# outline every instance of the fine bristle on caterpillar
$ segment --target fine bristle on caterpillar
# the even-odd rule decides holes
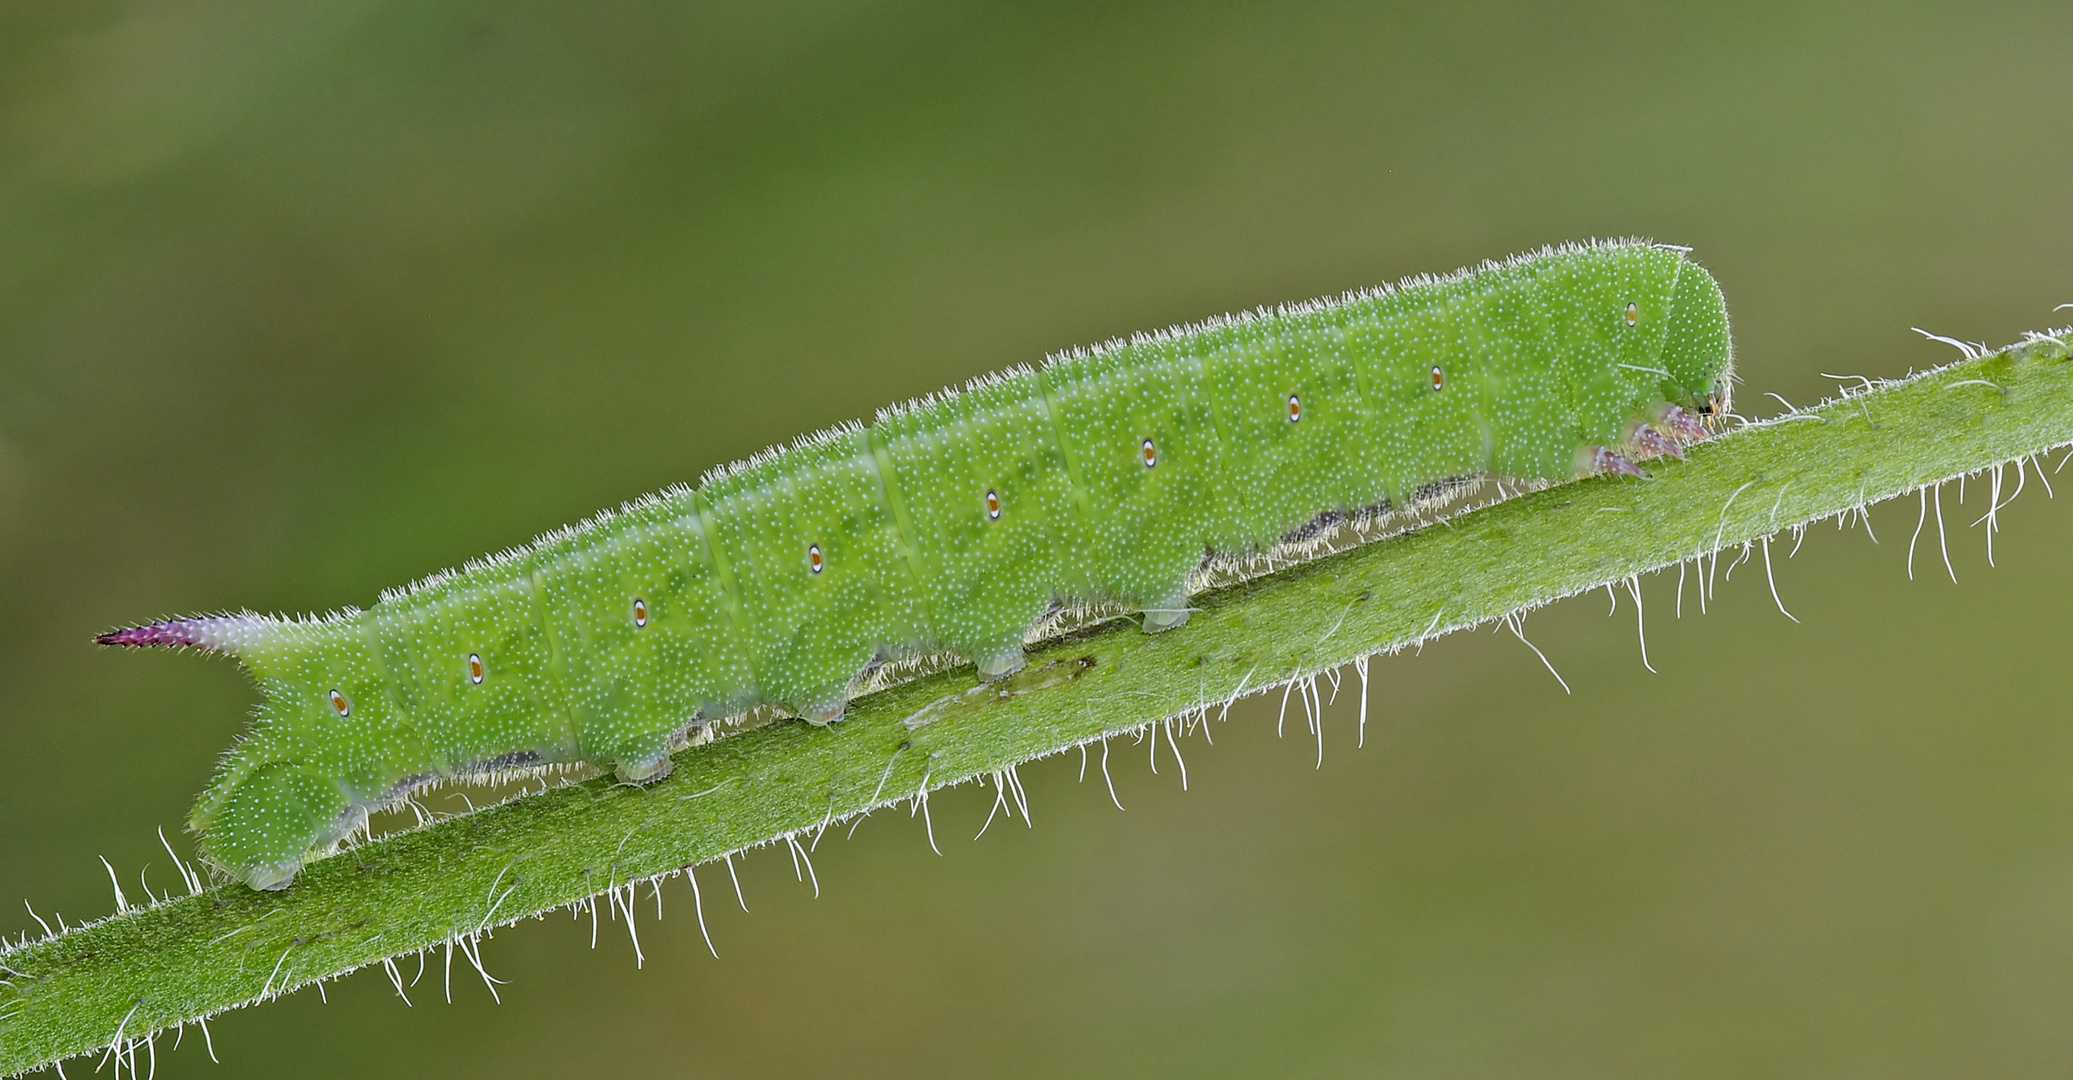
[[[584,762],[636,783],[664,777],[688,733],[709,720],[766,704],[820,724],[838,720],[857,674],[884,658],[950,652],[972,659],[984,680],[1015,673],[1030,626],[1058,604],[1114,604],[1141,612],[1148,633],[1186,622],[1188,581],[1207,553],[1237,557],[1302,540],[1317,522],[1383,505],[1405,506],[1446,481],[1490,476],[1548,482],[1594,473],[1639,474],[1634,462],[1706,436],[1705,418],[1726,409],[1733,360],[1719,285],[1678,247],[1623,240],[1556,247],[1451,274],[1152,333],[999,373],[760,454],[513,550],[384,594],[373,607],[301,619],[242,613],[169,620],[101,635],[103,645],[173,645],[234,655],[258,682],[263,700],[251,729],[230,749],[188,819],[207,858],[260,889],[286,887],[306,861],[326,856],[379,809],[441,780]]]

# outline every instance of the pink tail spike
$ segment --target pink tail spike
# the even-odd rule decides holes
[[[94,641],[101,645],[185,647],[236,655],[263,633],[270,620],[256,614],[245,613],[236,615],[214,616],[169,620],[100,634]]]

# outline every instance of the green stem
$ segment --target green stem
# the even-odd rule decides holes
[[[2073,442],[2073,368],[2065,342],[2034,336],[2029,342],[1735,432],[1693,449],[1689,460],[1652,462],[1653,481],[1599,479],[1560,486],[1198,597],[1196,617],[1183,628],[1152,636],[1117,622],[1039,648],[1025,673],[977,691],[969,667],[917,679],[856,701],[838,726],[773,723],[679,754],[673,777],[645,790],[592,780],[439,822],[312,864],[287,891],[258,894],[237,883],[135,909],[0,953],[0,1073],[15,1074],[458,938],[465,944],[496,926],[838,821],[850,815],[1271,687],[1683,561],[1756,542],[1803,524]]]

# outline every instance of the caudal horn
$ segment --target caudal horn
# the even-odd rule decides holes
[[[184,647],[237,656],[260,640],[271,628],[274,621],[250,611],[236,614],[172,619],[104,633],[94,639],[100,645]]]

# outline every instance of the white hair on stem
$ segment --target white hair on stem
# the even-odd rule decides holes
[[[978,833],[974,837],[975,841],[982,837],[999,811],[1006,808],[1006,783],[1002,771],[995,771],[989,775],[996,788],[996,794],[986,819]],[[1008,812],[1012,818],[1012,809]]]
[[[1942,484],[1938,483],[1934,488],[1932,495],[1938,528],[1938,539],[1943,561],[1951,581],[1956,584],[1955,572],[1950,560],[1944,523],[1941,513],[1940,495]]]
[[[1626,585],[1635,602],[1637,625],[1637,635],[1640,645],[1641,658],[1644,666],[1651,674],[1657,673],[1648,659],[1645,634],[1645,617],[1638,574],[1626,578]]]
[[[1364,741],[1368,710],[1369,666],[1370,656],[1364,655],[1355,659],[1353,663],[1361,681],[1357,747],[1364,747]]]
[[[1918,327],[1911,327],[1912,330],[1927,339],[1948,345],[1958,350],[1966,360],[1976,360],[1985,354],[1986,347],[1982,344],[1977,345],[1946,336],[1933,333]]]
[[[748,913],[745,901],[732,859],[732,852],[722,855],[732,880],[739,906],[744,913]]]
[[[1762,537],[1763,558],[1771,595],[1780,612],[1787,618],[1795,623],[1799,623],[1798,619],[1787,610],[1780,599],[1776,584],[1770,556],[1770,536]]]
[[[413,1006],[408,997],[398,968],[395,964],[393,957],[383,959],[382,963],[385,971],[395,991],[408,1008]]]
[[[717,951],[711,939],[703,916],[701,895],[695,871],[695,865],[687,865],[682,869],[692,888],[694,895],[694,906],[701,934],[712,956],[717,959]]]
[[[1572,694],[1570,687],[1541,650],[1526,638],[1522,631],[1522,614],[1514,612],[1504,617],[1503,622],[1519,640],[1527,646],[1538,657],[1549,672],[1555,678],[1566,694]]]
[[[1304,705],[1310,730],[1315,737],[1317,745],[1316,768],[1321,770],[1324,750],[1322,724],[1322,704],[1317,688],[1316,675],[1303,678]]]
[[[1107,738],[1102,738],[1103,750],[1101,764],[1104,779],[1113,804],[1120,812],[1125,810],[1117,796],[1113,780],[1108,768],[1109,744]]]
[[[931,773],[926,770],[914,797],[914,801],[910,807],[910,819],[918,809],[924,821],[926,834],[931,849],[939,856],[942,854],[933,837],[932,820],[929,816],[927,783]],[[1104,748],[1106,752],[1106,742]]]
[[[811,881],[815,898],[819,898],[820,892],[817,879],[809,854],[798,842],[795,833],[788,833],[784,838],[794,856],[795,875],[797,874],[801,863],[803,863],[807,878]]]
[[[1927,486],[1916,488],[1920,507],[1917,525],[1910,539],[1907,556],[1907,576],[1910,581],[1915,580],[1912,568],[1915,546],[1923,527],[1926,523],[1928,511],[1928,495]]]
[[[1018,767],[1011,764],[1005,771],[1009,782],[1018,808],[1025,822],[1026,827],[1033,828],[1033,821],[1029,813],[1026,793],[1020,781]]]
[[[1277,738],[1283,737],[1286,708],[1289,696],[1294,690],[1296,679],[1292,676],[1283,685],[1284,689],[1277,718]]]
[[[496,979],[487,972],[480,958],[480,935],[469,935],[460,940],[464,955],[475,969],[496,1002],[500,1004],[501,1000],[495,986],[502,984],[502,980]],[[629,927],[631,928],[632,918],[631,906],[629,901],[628,912]]]
[[[103,864],[111,883],[113,890],[116,913],[121,914],[127,913],[130,908],[115,871],[105,856],[99,856],[100,860]]]

